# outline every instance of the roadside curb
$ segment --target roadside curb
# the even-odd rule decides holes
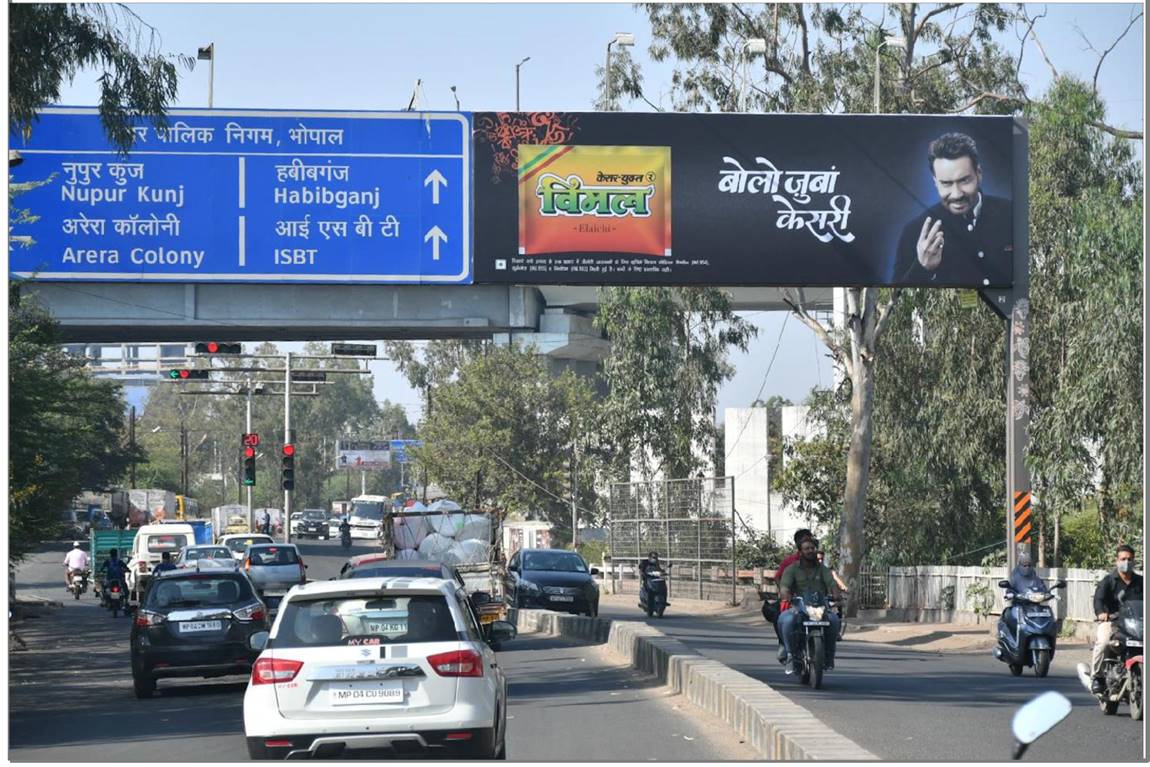
[[[516,622],[522,628],[559,636],[606,644],[629,661],[633,668],[655,676],[676,693],[684,695],[693,705],[721,719],[767,760],[877,761],[876,756],[830,728],[811,713],[762,682],[699,654],[682,643],[643,623],[564,615],[547,611],[519,609]]]

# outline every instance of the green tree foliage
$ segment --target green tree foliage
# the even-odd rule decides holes
[[[243,393],[244,373],[214,374],[214,378],[236,382],[226,386],[213,381],[211,386],[220,396],[187,396],[180,393],[200,385],[164,381],[153,388],[136,432],[151,458],[137,469],[138,485],[179,491],[181,474],[179,440],[181,427],[188,429],[189,493],[205,507],[241,502],[245,495],[239,481],[242,460],[240,437],[245,430],[246,397],[224,392]],[[317,385],[318,397],[292,396],[292,429],[297,450],[295,463],[296,479],[292,508],[330,508],[330,502],[360,494],[359,472],[340,472],[335,467],[337,439],[378,440],[414,437],[414,430],[400,405],[375,403],[370,375],[328,373],[329,385]],[[265,387],[271,394],[252,394],[252,430],[261,436],[252,505],[282,508],[281,465],[284,419],[282,385]],[[366,472],[367,492],[386,494],[399,490],[400,468],[396,465],[384,471]],[[355,369],[357,362],[350,360],[313,360],[293,358],[293,369]],[[283,360],[245,360],[242,365],[283,369]],[[252,373],[252,381],[282,381],[283,372]],[[308,343],[302,355],[326,354],[326,345]],[[282,354],[274,344],[264,343],[255,352],[262,355]],[[241,359],[219,359],[216,367],[240,366]]]
[[[168,106],[178,93],[178,63],[191,70],[195,60],[183,55],[170,57],[159,52],[159,35],[125,4],[12,4],[9,10],[9,117],[11,130],[29,133],[41,108],[59,101],[62,83],[72,81],[83,69],[99,72],[100,95],[99,110],[107,136],[121,150],[127,152],[133,144],[132,125],[142,117],[164,126]]]
[[[105,490],[124,474],[133,454],[124,444],[124,404],[118,384],[94,380],[84,369],[85,362],[63,352],[56,322],[30,298],[22,295],[18,285],[10,284],[8,314],[9,390],[8,495],[10,560],[17,561],[59,530],[59,512],[69,509],[72,499],[84,490]]]
[[[604,450],[598,436],[598,409],[591,384],[568,371],[557,377],[549,373],[545,361],[531,348],[488,345],[485,352],[463,363],[455,378],[437,387],[432,410],[419,429],[425,445],[414,452],[420,464],[427,469],[430,479],[455,500],[467,507],[496,507],[508,512],[519,511],[539,515],[554,525],[557,539],[570,541],[570,456],[576,451],[582,524],[596,522],[597,512],[594,491],[599,456]]]
[[[658,474],[668,478],[693,476],[707,469],[719,435],[713,418],[718,387],[734,374],[727,356],[732,347],[744,351],[758,328],[732,311],[728,294],[716,288],[602,288],[596,324],[612,342],[611,352],[603,367],[610,390],[606,404],[606,430],[617,449],[613,468],[615,477],[627,477],[631,466],[636,466],[645,481]]]
[[[1031,106],[1031,327],[1032,405],[1031,448],[1028,456],[1048,549],[1059,536],[1055,525],[1064,513],[1075,513],[1085,496],[1097,494],[1098,536],[1106,553],[1119,542],[1137,538],[1142,527],[1143,407],[1142,305],[1144,200],[1141,172],[1129,141],[1114,139],[1096,126],[1106,120],[1105,105],[1090,84],[1066,75],[1055,80],[1045,98]],[[1076,544],[1063,561],[1074,564],[1083,553]]]
[[[1031,215],[1031,442],[1027,458],[1038,502],[1036,511],[1046,562],[1064,566],[1105,567],[1117,542],[1136,539],[1142,524],[1142,350],[1143,190],[1130,145],[1099,127],[1107,117],[1100,99],[1088,83],[1062,76],[1042,100],[1031,104]],[[876,374],[874,474],[867,509],[867,551],[871,564],[977,563],[988,546],[1003,538],[1004,454],[1004,325],[983,307],[964,308],[953,291],[906,290],[879,349],[887,362]],[[784,480],[788,496],[815,519],[834,519],[833,511],[842,480],[835,463],[843,448],[840,411],[815,408],[812,416],[827,429],[828,438],[795,446]]]

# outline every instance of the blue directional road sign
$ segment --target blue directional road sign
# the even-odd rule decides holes
[[[468,113],[180,110],[169,113],[166,129],[141,121],[132,151],[122,156],[107,141],[95,108],[46,108],[28,138],[13,133],[9,143],[25,160],[10,172],[15,182],[48,181],[16,197],[14,204],[39,220],[16,225],[10,233],[33,244],[10,249],[10,275],[48,280],[446,284],[471,284],[471,117]]]
[[[392,459],[393,463],[410,463],[406,451],[408,447],[423,447],[423,440],[391,440],[390,442]]]

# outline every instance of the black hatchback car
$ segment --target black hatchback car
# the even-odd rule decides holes
[[[509,562],[504,590],[510,607],[543,609],[596,616],[599,608],[599,589],[592,576],[600,574],[598,569],[589,567],[580,555],[571,551],[552,549],[524,549],[515,553]]]
[[[328,513],[321,509],[304,509],[295,529],[295,536],[300,539],[310,537],[325,540],[329,539]]]
[[[268,630],[267,609],[255,594],[251,582],[244,574],[214,570],[205,572],[173,571],[155,578],[147,591],[133,623],[130,640],[133,681],[136,697],[149,698],[156,688],[156,680],[165,677],[213,677],[248,674],[259,653],[248,644],[252,634]]]

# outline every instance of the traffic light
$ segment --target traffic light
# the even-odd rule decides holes
[[[255,483],[255,470],[256,448],[248,446],[244,448],[243,477],[243,485],[252,487]]]
[[[210,371],[206,369],[172,369],[167,373],[170,380],[208,380]]]
[[[365,344],[337,343],[331,343],[331,355],[350,356],[368,356],[372,357],[376,356],[377,345]]]
[[[282,446],[282,486],[284,490],[290,491],[294,489],[294,468],[295,448],[294,444],[287,443]]]
[[[233,344],[215,342],[195,343],[195,354],[225,355],[237,355],[242,354],[242,344],[237,343]]]

